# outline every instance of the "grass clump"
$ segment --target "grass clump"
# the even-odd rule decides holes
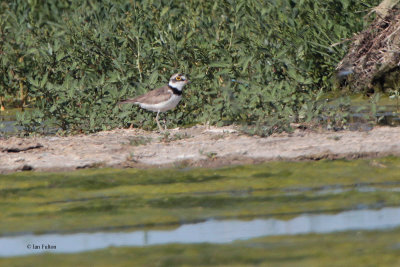
[[[188,139],[192,137],[191,135],[185,132],[183,133],[177,133],[170,135],[172,134],[168,132],[164,132],[162,136],[159,139],[160,142],[165,142],[167,143],[175,141],[180,140]]]
[[[152,138],[151,137],[141,136],[137,136],[129,138],[129,145],[133,146],[137,146],[144,145],[148,144],[152,142]]]

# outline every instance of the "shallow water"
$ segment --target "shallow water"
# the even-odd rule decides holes
[[[198,243],[210,243],[219,244],[230,243],[234,241],[267,236],[294,235],[315,233],[324,234],[333,232],[355,230],[385,230],[400,226],[400,208],[385,208],[378,210],[356,210],[341,212],[337,214],[304,214],[289,220],[269,219],[256,219],[247,221],[235,220],[209,220],[205,222],[190,224],[184,224],[173,230],[158,230],[123,232],[104,232],[64,234],[28,235],[5,237],[0,238],[0,257],[8,257],[51,252],[58,253],[76,253],[110,247],[129,246],[147,246],[177,243],[189,244]],[[57,247],[54,249],[44,249],[45,245]],[[34,249],[37,245],[38,249]]]
[[[7,135],[12,134],[17,134],[19,130],[20,132],[22,129],[22,128],[16,125],[16,121],[0,121],[0,133],[3,134]]]
[[[368,97],[364,95],[360,94],[344,97],[337,94],[328,94],[327,97],[328,103],[326,108],[336,110],[343,110],[341,114],[346,122],[345,124],[347,129],[363,131],[370,131],[375,125],[388,126],[400,126],[400,107],[397,103],[397,100],[391,98],[387,95],[381,95],[375,104],[373,104],[373,97]],[[341,107],[343,101],[348,104],[347,108]],[[322,120],[329,120],[332,118],[323,117]]]
[[[23,130],[23,128],[22,127],[17,125],[16,120],[16,113],[21,111],[21,109],[15,108],[4,111],[0,111],[0,136],[5,135],[14,135],[19,134],[17,133]]]
[[[26,265],[49,266],[60,265],[59,261],[66,261],[65,266],[77,265],[84,257],[101,265],[125,266],[133,264],[138,266],[225,265],[229,262],[243,266],[268,263],[274,260],[278,263],[289,261],[298,266],[299,257],[304,260],[304,266],[311,266],[310,261],[321,267],[321,256],[326,264],[339,257],[344,259],[348,253],[368,250],[367,256],[357,256],[351,266],[361,266],[368,256],[368,263],[383,252],[390,255],[390,266],[396,266],[397,253],[400,248],[400,211],[400,158],[386,157],[377,159],[294,162],[271,162],[258,165],[236,166],[214,169],[190,168],[178,169],[95,169],[54,173],[24,172],[0,176],[0,266]],[[156,264],[150,260],[157,255],[164,264]],[[50,245],[56,248],[45,249],[41,245]],[[27,245],[37,245],[38,249],[28,248]],[[330,253],[331,249],[336,252],[335,258]],[[181,257],[187,258],[183,263]]]

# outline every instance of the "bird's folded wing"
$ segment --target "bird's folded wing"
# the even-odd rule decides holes
[[[155,104],[166,101],[171,97],[172,91],[168,86],[163,86],[163,87],[150,91],[147,93],[143,95],[139,96],[135,98],[129,99],[119,102],[120,104],[131,103],[138,103],[151,104]]]

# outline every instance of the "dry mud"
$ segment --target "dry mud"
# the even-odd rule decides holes
[[[0,173],[9,173],[22,170],[57,171],[96,167],[182,167],[191,166],[214,167],[235,164],[247,164],[278,160],[309,160],[346,158],[351,159],[365,157],[377,157],[391,155],[400,156],[400,127],[377,127],[368,132],[352,131],[342,131],[338,132],[324,131],[297,130],[292,133],[278,134],[264,138],[242,134],[233,127],[216,127],[196,126],[188,129],[178,129],[170,130],[168,138],[163,134],[135,129],[120,129],[93,134],[62,137],[56,136],[0,139]]]

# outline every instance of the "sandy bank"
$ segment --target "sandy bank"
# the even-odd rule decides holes
[[[41,137],[0,139],[0,173],[8,173],[21,170],[55,171],[94,167],[148,167],[171,166],[198,166],[213,167],[232,164],[256,163],[265,161],[278,160],[330,159],[345,158],[376,157],[390,155],[400,155],[400,127],[377,127],[368,132],[350,131],[342,131],[338,132],[326,131],[321,132],[298,130],[290,134],[284,133],[265,138],[243,135],[236,131],[234,127],[214,127],[196,126],[189,129],[178,129],[170,130],[170,134],[167,138],[162,134],[135,129],[120,129],[87,135],[80,135],[64,137]]]

